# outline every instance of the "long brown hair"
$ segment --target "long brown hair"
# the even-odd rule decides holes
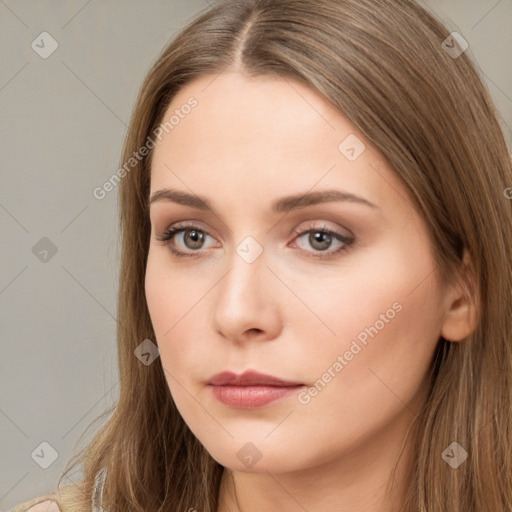
[[[480,321],[474,333],[459,344],[440,339],[432,365],[428,398],[418,418],[413,465],[402,510],[432,512],[503,512],[512,510],[512,257],[512,203],[505,192],[512,184],[511,162],[497,111],[466,50],[457,56],[447,50],[448,31],[432,14],[411,0],[227,0],[215,4],[186,27],[162,52],[141,86],[124,146],[121,166],[148,143],[176,92],[196,78],[235,69],[253,76],[281,77],[302,82],[323,95],[378,147],[408,188],[430,234],[440,275],[448,282],[456,277],[465,250],[471,257],[476,280],[468,292],[477,303]],[[145,339],[155,340],[145,298],[144,284],[150,232],[147,203],[150,186],[150,154],[136,163],[119,181],[121,258],[118,305],[118,346],[121,396],[112,414],[90,444],[70,462],[83,465],[83,482],[60,488],[62,510],[90,510],[94,478],[103,467],[107,470],[102,506],[108,512],[197,510],[215,512],[222,467],[210,456],[188,428],[173,403],[159,359],[147,367],[134,356],[134,349]],[[467,460],[455,470],[446,463],[441,454],[455,441],[469,454]]]

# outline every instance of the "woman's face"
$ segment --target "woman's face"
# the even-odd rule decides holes
[[[355,452],[362,465],[372,458],[368,446],[383,447],[393,439],[400,439],[421,405],[429,366],[441,330],[448,299],[437,275],[427,232],[405,189],[382,154],[324,98],[299,83],[266,77],[248,78],[235,72],[201,78],[179,91],[164,117],[164,122],[174,116],[166,131],[160,129],[152,161],[150,214],[152,229],[145,286],[147,301],[170,393],[186,423],[214,458],[224,466],[243,471],[288,471],[309,468]],[[168,229],[178,226],[179,230],[168,242],[159,241]],[[267,375],[239,381],[235,377],[250,371]]]

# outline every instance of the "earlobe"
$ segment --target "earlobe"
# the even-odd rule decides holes
[[[468,337],[477,327],[479,319],[477,285],[477,278],[474,266],[471,258],[469,252],[465,249],[459,279],[448,288],[446,300],[447,307],[440,335],[448,341],[456,342],[461,341]]]

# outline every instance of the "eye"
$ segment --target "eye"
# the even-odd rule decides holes
[[[343,234],[337,231],[331,229],[325,226],[319,227],[312,226],[305,230],[299,231],[294,231],[298,239],[304,238],[307,244],[315,250],[306,252],[311,252],[313,257],[322,258],[332,257],[340,252],[347,251],[354,242],[354,238]],[[338,243],[338,247],[333,250],[328,250],[334,243]]]
[[[177,256],[194,256],[193,252],[198,252],[199,250],[204,248],[204,244],[207,237],[212,237],[198,227],[193,225],[177,224],[167,229],[160,237],[155,238],[169,246],[171,252]],[[191,251],[191,252],[176,249],[174,246],[176,239],[181,242],[181,246]]]

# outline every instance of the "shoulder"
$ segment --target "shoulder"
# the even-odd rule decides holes
[[[50,494],[35,498],[20,504],[14,508],[9,512],[62,512],[56,500],[57,496],[54,494]]]
[[[74,484],[63,486],[54,492],[49,494],[43,495],[20,504],[7,512],[78,512],[89,511],[91,508],[87,496],[83,491],[82,485],[79,482]]]

